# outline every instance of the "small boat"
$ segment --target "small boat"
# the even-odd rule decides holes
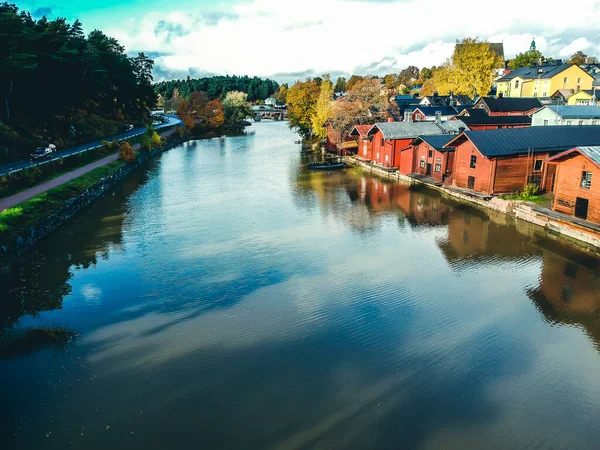
[[[302,140],[296,140],[295,139],[294,144],[302,144]]]
[[[317,162],[312,162],[308,164],[307,165],[308,169],[313,170],[334,170],[341,169],[346,167],[346,163],[344,162],[323,162],[325,163]]]

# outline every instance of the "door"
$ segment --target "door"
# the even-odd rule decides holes
[[[467,188],[470,189],[474,189],[475,181],[475,177],[471,176],[469,176],[468,179]]]
[[[588,212],[589,201],[590,200],[578,197],[576,198],[575,209],[575,216],[582,219],[587,220]]]
[[[426,175],[429,176],[431,176],[432,172],[432,165],[431,163],[427,163],[426,171]]]

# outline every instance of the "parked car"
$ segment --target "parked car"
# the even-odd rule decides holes
[[[125,127],[125,131],[128,132],[133,130],[134,128],[133,124],[126,124]]]
[[[153,126],[156,126],[161,125],[161,122],[157,120],[153,120],[152,123]]]
[[[37,160],[51,158],[53,153],[52,149],[48,147],[37,147],[30,155],[30,160]]]
[[[167,123],[169,123],[169,118],[165,116],[165,117],[162,118],[162,122],[166,124]]]

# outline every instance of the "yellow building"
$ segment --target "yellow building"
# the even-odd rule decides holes
[[[567,99],[567,105],[575,105],[594,106],[598,104],[600,94],[600,90],[581,90],[570,95]]]
[[[497,95],[507,97],[548,97],[559,90],[566,89],[576,92],[584,90],[591,90],[594,78],[588,73],[575,64],[561,64],[545,63],[544,65],[529,67],[524,67],[514,70],[497,80]]]

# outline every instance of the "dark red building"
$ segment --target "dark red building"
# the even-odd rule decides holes
[[[373,151],[372,138],[367,135],[372,125],[357,125],[351,130],[350,134],[356,141],[358,145],[357,154],[360,157],[369,161],[373,160]]]
[[[524,115],[488,115],[485,109],[468,108],[461,112],[455,119],[460,119],[467,125],[470,130],[479,130],[528,127],[531,126],[532,121],[531,117]]]
[[[413,173],[430,177],[441,183],[451,178],[454,165],[454,148],[449,148],[443,147],[456,137],[453,135],[434,135],[432,136],[421,136],[414,140],[413,144],[415,157]]]
[[[522,189],[526,185],[532,183],[538,184],[542,188],[551,189],[555,175],[553,167],[545,167],[544,160],[548,157],[580,145],[600,145],[600,126],[549,126],[542,127],[465,131],[445,145],[456,148],[453,175],[453,185],[462,188],[470,189],[487,195],[507,193]]]

